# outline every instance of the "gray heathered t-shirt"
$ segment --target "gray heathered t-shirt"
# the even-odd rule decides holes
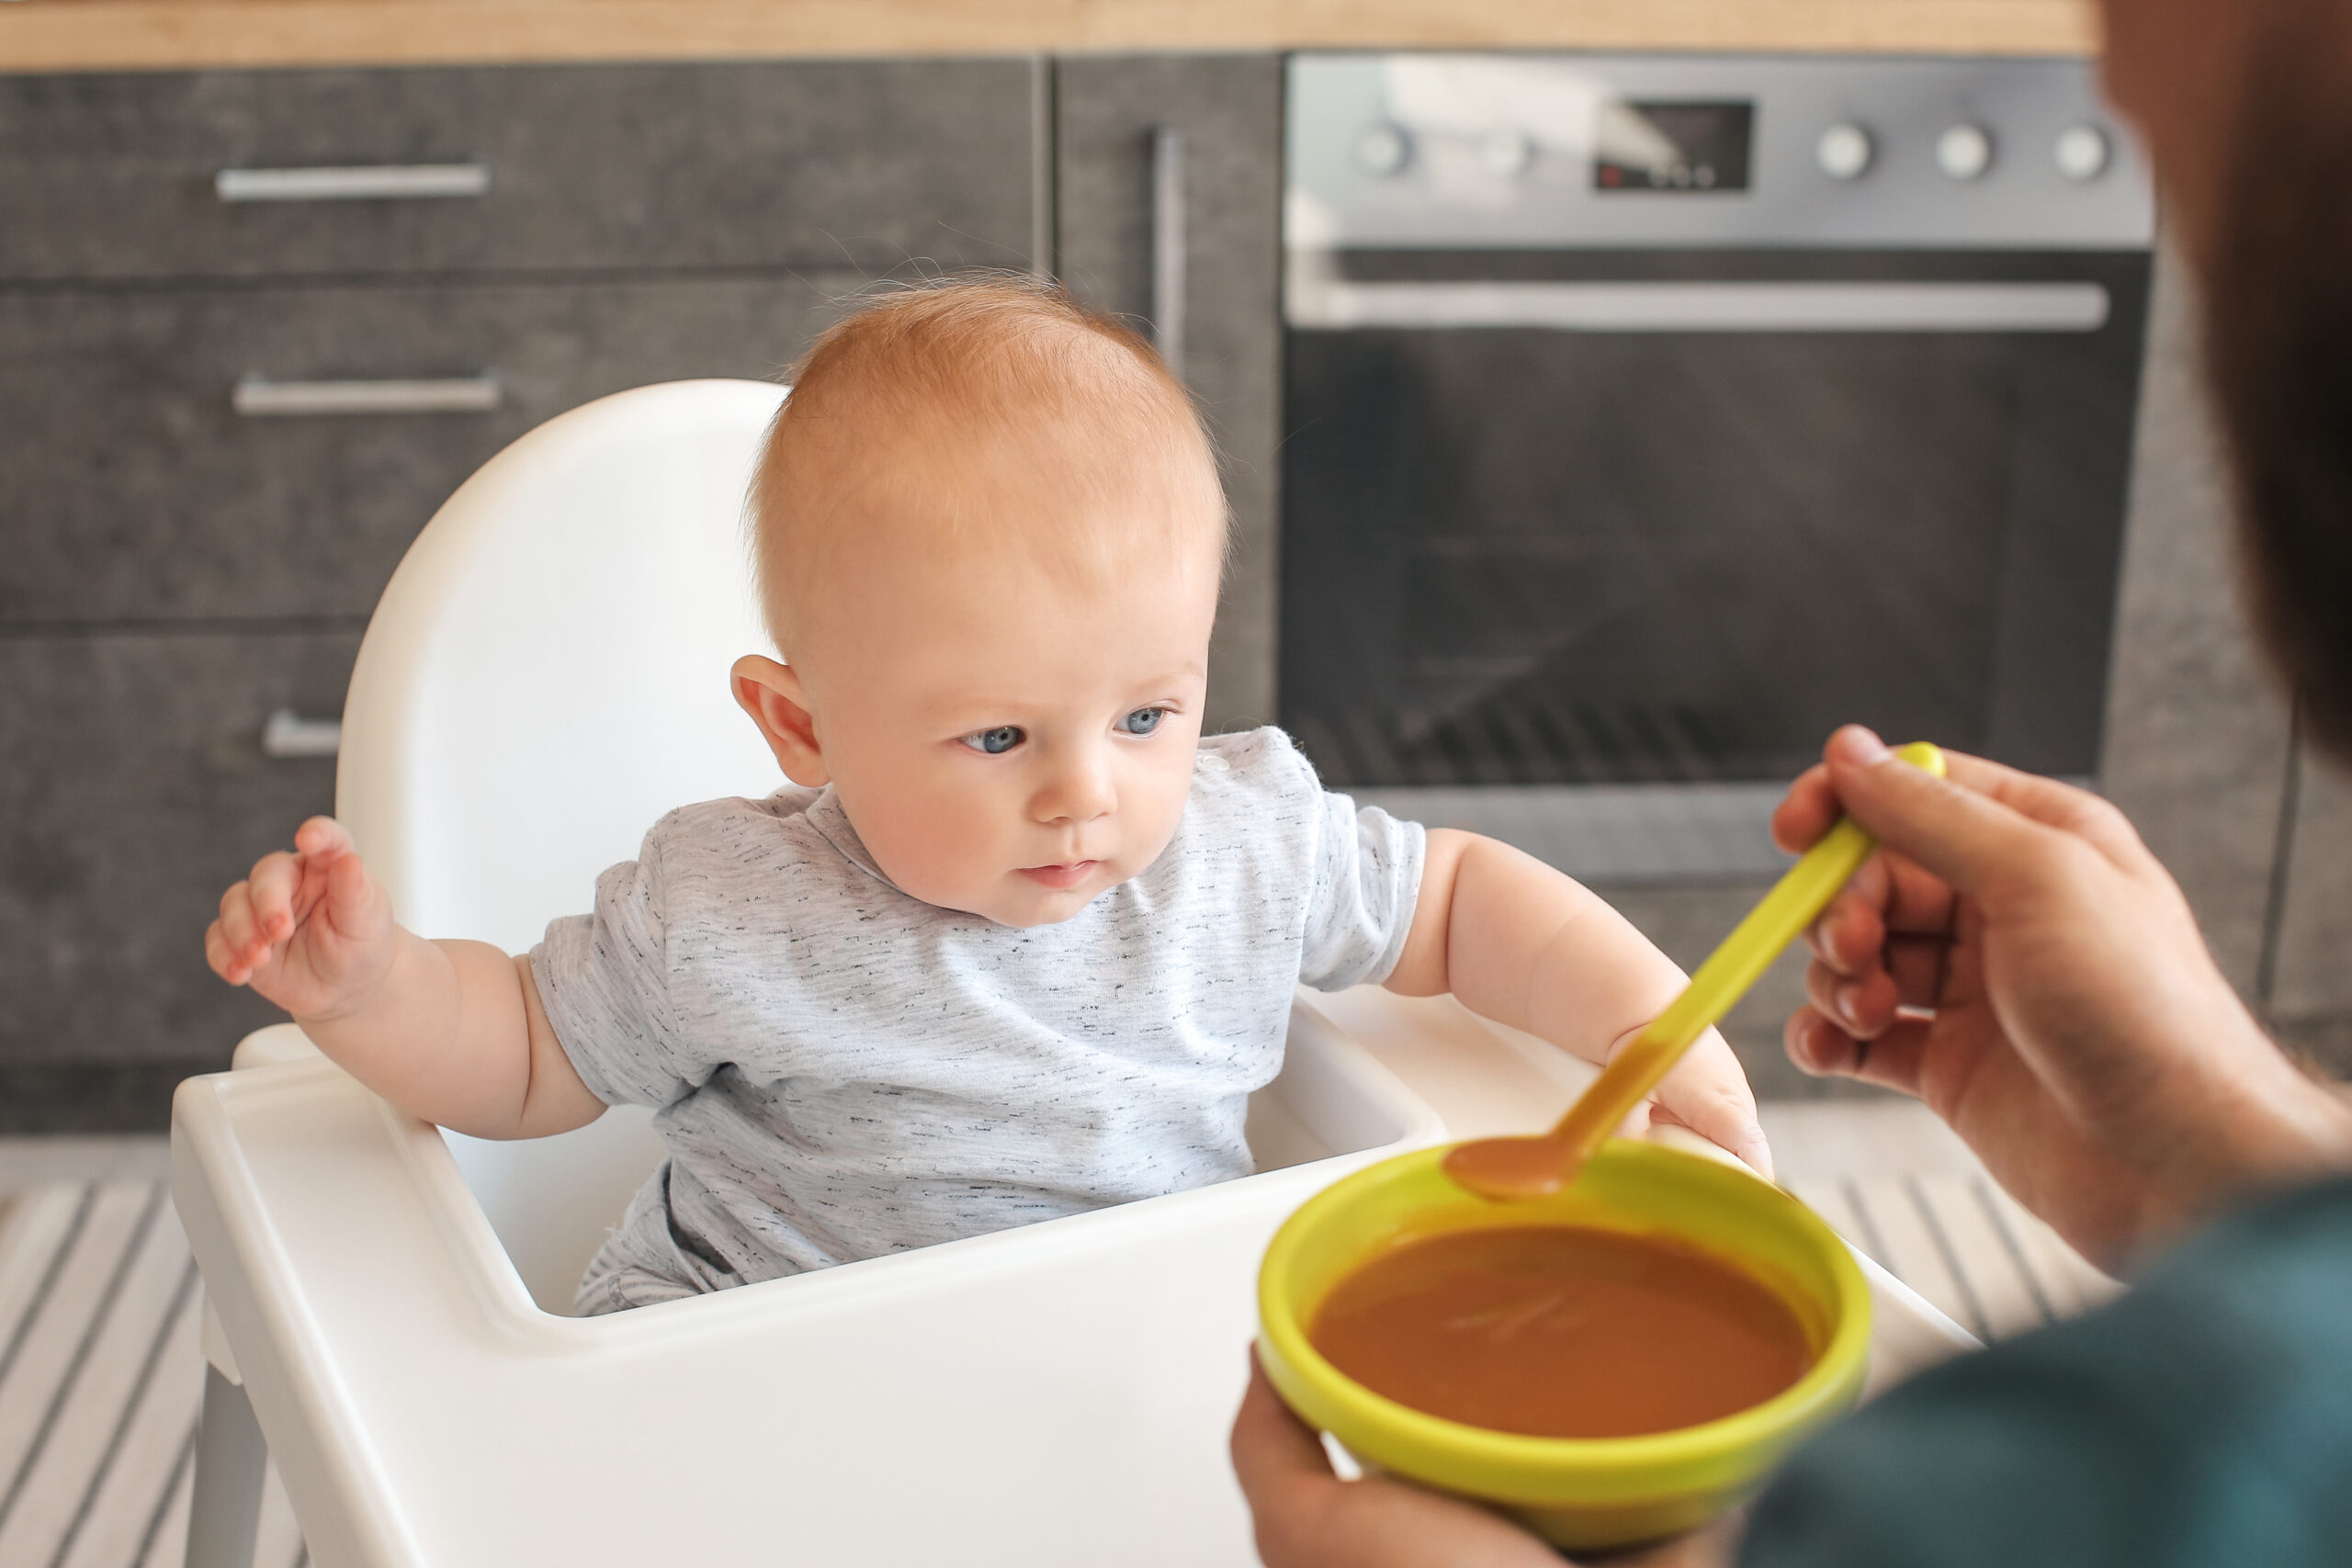
[[[670,813],[649,832],[639,856],[600,875],[594,914],[555,920],[531,961],[554,1030],[587,1087],[608,1103],[650,1104],[670,1153],[588,1268],[577,1304],[594,1314],[732,1286],[1222,1181],[1250,1173],[1244,1102],[1280,1069],[1291,993],[1299,982],[1331,989],[1386,977],[1401,954],[1419,890],[1425,840],[1420,827],[1325,792],[1285,735],[1270,728],[1201,742],[1187,807],[1174,839],[1155,863],[1061,923],[1020,930],[922,902],[896,889],[876,867],[830,789],[709,802]]]

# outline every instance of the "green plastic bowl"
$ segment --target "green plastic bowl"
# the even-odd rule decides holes
[[[1469,1194],[1442,1174],[1443,1147],[1414,1151],[1354,1173],[1312,1198],[1288,1219],[1271,1243],[1260,1274],[1261,1358],[1274,1387],[1305,1421],[1329,1432],[1365,1464],[1510,1511],[1557,1547],[1578,1551],[1637,1544],[1698,1527],[1750,1494],[1792,1444],[1855,1403],[1865,1374],[1871,1318],[1868,1286],[1842,1241],[1802,1203],[1742,1169],[1657,1145],[1620,1138],[1604,1146],[1572,1188],[1550,1198],[1498,1204]],[[1376,1393],[1340,1372],[1310,1345],[1306,1330],[1332,1287],[1358,1266],[1400,1244],[1449,1231],[1567,1223],[1677,1238],[1736,1267],[1771,1288],[1795,1312],[1815,1351],[1815,1364],[1796,1384],[1764,1403],[1702,1425],[1634,1437],[1589,1439],[1541,1438],[1494,1431],[1424,1414]]]

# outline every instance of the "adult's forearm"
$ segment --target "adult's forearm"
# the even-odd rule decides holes
[[[2352,1111],[2338,1088],[2310,1079],[2281,1056],[2267,1062],[2249,1054],[2256,1066],[2242,1078],[2211,1084],[2199,1098],[2200,1111],[2175,1142],[2171,1156],[2157,1167],[2143,1213],[2144,1230],[2132,1252],[2136,1259],[2162,1251],[2177,1236],[2262,1196],[2352,1171]]]

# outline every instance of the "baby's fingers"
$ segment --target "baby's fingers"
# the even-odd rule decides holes
[[[233,985],[243,985],[250,977],[250,970],[239,959],[229,944],[221,921],[217,919],[209,926],[205,935],[205,952],[209,966],[224,980]]]
[[[1734,1055],[1720,1035],[1712,1031],[1693,1045],[1660,1085],[1652,1118],[1680,1123],[1725,1149],[1769,1179],[1774,1170],[1770,1148],[1758,1120],[1752,1090]]]
[[[295,835],[296,850],[311,862],[322,863],[352,852],[356,846],[347,829],[333,817],[318,816],[305,820]]]
[[[305,863],[300,856],[284,852],[275,852],[256,863],[245,883],[239,885],[250,900],[252,917],[258,931],[268,939],[278,940],[290,935],[304,912]]]
[[[257,918],[248,882],[231,886],[220,899],[219,918],[207,932],[207,950],[209,956],[217,941],[223,961],[214,966],[232,984],[243,984],[270,955],[275,943]]]

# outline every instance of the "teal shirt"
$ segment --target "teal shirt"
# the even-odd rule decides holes
[[[1948,1363],[1903,1385],[1804,1446],[1758,1501],[1740,1555],[1744,1568],[2107,1568],[2246,1563],[2276,1568],[2352,1562],[2352,1181],[2301,1190],[2222,1223],[2172,1256],[2107,1309]]]

